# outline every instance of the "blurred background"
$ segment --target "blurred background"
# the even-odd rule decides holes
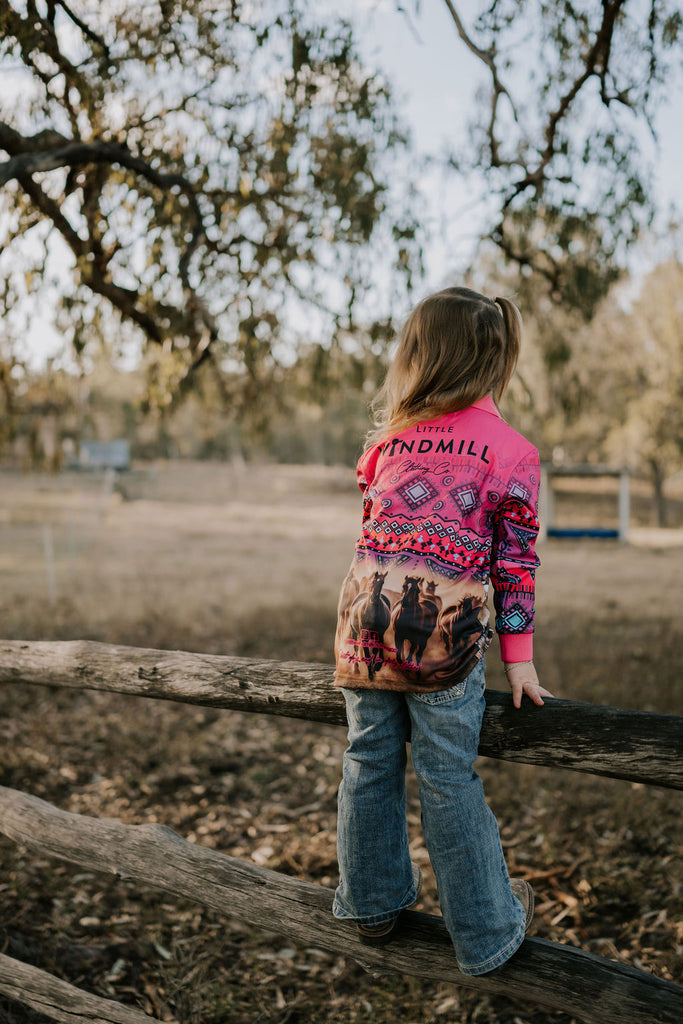
[[[361,512],[353,468],[371,421],[369,410],[405,315],[424,294],[452,283],[515,299],[526,322],[523,355],[501,411],[536,444],[550,470],[594,472],[554,477],[554,527],[617,529],[619,480],[595,470],[629,471],[628,540],[550,537],[540,545],[536,652],[541,681],[560,697],[682,715],[679,679],[683,558],[683,316],[680,209],[681,11],[670,0],[608,0],[604,2],[352,0],[347,5],[193,0],[8,0],[0,10],[0,635],[9,639],[89,639],[148,647],[331,663],[338,589],[351,556]],[[0,781],[71,810],[130,822],[162,821],[196,842],[326,885],[335,885],[335,796],[344,737],[338,729],[96,694],[9,686],[0,692]],[[0,837],[0,948],[86,988],[182,1024],[432,1021],[567,1024],[571,1018],[408,978],[371,978],[349,959],[289,945],[206,911],[26,853]],[[481,769],[513,873],[529,878],[538,892],[538,933],[682,981],[681,812],[675,793],[483,759]],[[439,912],[411,775],[409,811],[413,854],[426,873],[423,910]],[[48,1019],[0,998],[0,1016],[22,1024]],[[505,687],[495,649],[489,660],[489,687]]]

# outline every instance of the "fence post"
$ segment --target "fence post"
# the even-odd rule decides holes
[[[552,523],[553,511],[553,498],[551,478],[546,467],[542,466],[541,471],[539,498],[539,516],[540,522],[539,541],[544,542],[547,538],[548,530]]]
[[[53,535],[51,523],[45,522],[43,525],[43,544],[45,564],[48,599],[52,608],[56,603],[56,579]]]
[[[618,507],[619,525],[619,539],[620,543],[624,544],[628,542],[628,538],[630,514],[630,487],[629,474],[627,469],[623,468],[620,475]]]

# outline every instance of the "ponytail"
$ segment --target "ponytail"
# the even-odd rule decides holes
[[[494,394],[497,401],[500,400],[506,389],[514,372],[519,355],[522,337],[522,320],[520,312],[514,303],[506,298],[496,297],[494,301],[501,311],[505,327],[506,344],[501,376],[497,382]]]

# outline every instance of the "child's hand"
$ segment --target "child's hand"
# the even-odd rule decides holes
[[[540,685],[533,662],[521,662],[519,663],[505,663],[504,670],[513,695],[513,703],[515,708],[521,708],[522,695],[526,694],[536,705],[540,706],[544,704],[543,697],[550,697],[554,695]]]

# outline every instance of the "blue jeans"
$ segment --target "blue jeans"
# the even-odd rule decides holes
[[[372,925],[390,921],[416,900],[409,850],[406,816],[406,742],[411,741],[412,762],[419,785],[423,833],[436,878],[441,909],[463,974],[481,975],[502,965],[518,948],[524,939],[525,915],[521,904],[512,893],[495,817],[486,803],[482,783],[474,768],[484,707],[484,665],[483,658],[464,681],[444,691],[423,694],[367,689],[345,689],[350,744],[344,755],[343,778],[339,791],[338,848],[340,879],[332,909],[335,917]]]

